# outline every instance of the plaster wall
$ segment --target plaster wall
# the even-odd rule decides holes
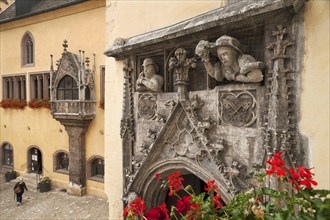
[[[315,177],[319,188],[323,188],[330,189],[330,158],[329,113],[329,97],[330,93],[329,88],[329,76],[330,72],[329,63],[330,57],[329,44],[330,34],[329,36],[330,24],[329,25],[330,17],[330,1],[315,1],[307,2],[305,10],[305,49],[302,79],[301,108],[301,121],[300,126],[302,132],[308,139],[310,155],[310,167],[314,167]]]
[[[96,71],[95,78],[97,107],[100,99],[100,65],[104,65],[105,60],[105,56],[103,55],[105,42],[105,1],[98,1],[94,6],[90,3],[82,4],[50,12],[50,14],[39,15],[28,18],[7,23],[1,25],[0,40],[1,55],[0,58],[0,72],[2,76],[22,73],[26,75],[27,87],[27,101],[30,101],[29,78],[29,74],[44,71],[50,71],[50,54],[54,55],[54,68],[56,69],[55,63],[61,56],[63,49],[62,43],[64,39],[67,39],[69,45],[68,50],[78,54],[80,50],[85,50],[85,56],[89,57],[93,66],[93,53],[96,53]],[[6,141],[11,143],[14,149],[14,168],[21,172],[26,172],[27,148],[32,145],[38,146],[42,151],[44,170],[44,175],[53,179],[55,184],[65,187],[68,185],[68,175],[53,172],[53,155],[56,151],[61,150],[69,151],[69,146],[68,135],[65,129],[59,122],[52,118],[49,110],[43,109],[31,109],[27,107],[23,110],[4,109],[0,108],[0,143]],[[104,140],[103,136],[104,124],[104,112],[101,108],[96,108],[96,117],[92,122],[86,135],[86,161],[93,156],[104,156]],[[31,32],[34,38],[35,48],[35,65],[31,67],[21,67],[21,39],[26,31]],[[105,197],[103,183],[87,180],[87,190],[89,194],[95,194]],[[0,86],[0,96],[2,100],[2,83]]]
[[[119,37],[126,38],[170,25],[217,8],[222,6],[228,1],[207,1],[116,1],[107,1],[107,6],[106,25],[107,35],[106,42],[107,48],[111,47],[114,40]],[[123,187],[122,164],[122,141],[120,135],[120,122],[122,114],[123,79],[122,62],[117,62],[112,58],[107,58],[106,63],[106,80],[105,82],[106,92],[105,96],[107,101],[105,105],[105,163],[107,164],[105,173],[106,177],[105,189],[109,200],[109,214],[110,219],[122,219],[122,214],[123,204],[121,199]]]
[[[4,1],[0,1],[0,12],[4,11],[7,7],[11,5],[11,3],[15,0],[8,0],[6,1],[7,3],[2,2]]]

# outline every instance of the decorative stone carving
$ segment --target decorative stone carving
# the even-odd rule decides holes
[[[149,137],[152,141],[156,141],[155,140],[157,136],[157,132],[153,130],[149,129],[147,131],[147,137]]]
[[[170,100],[166,101],[164,105],[172,110],[174,108],[176,104],[177,103],[173,100]]]
[[[159,70],[158,66],[157,65],[152,58],[145,58],[142,65],[143,70],[144,71],[140,73],[138,78],[136,82],[136,90],[142,92],[146,91],[161,92],[162,87],[163,83],[163,77],[157,74]]]
[[[229,189],[235,193],[239,192],[238,188],[239,189],[244,188],[245,184],[243,183],[239,177],[239,175],[244,175],[242,171],[243,167],[244,168],[242,164],[235,160],[233,160],[229,167],[224,167],[224,171],[226,179],[227,179],[227,183],[229,187]]]
[[[126,41],[124,38],[121,38],[119,37],[115,39],[113,43],[113,48],[121,47],[121,46],[125,45]]]
[[[176,83],[183,82],[189,82],[189,69],[192,68],[196,68],[197,64],[196,63],[196,59],[194,58],[187,59],[187,50],[183,48],[178,48],[175,52],[175,57],[171,57],[169,61],[169,70],[170,72],[174,72]]]
[[[123,98],[124,96],[123,103],[123,118],[121,119],[120,134],[123,138],[127,130],[129,133],[130,138],[133,139],[135,138],[135,132],[134,125],[135,127],[134,118],[134,110],[133,105],[134,107],[133,94],[133,89],[131,73],[133,69],[131,67],[127,58],[124,63],[124,67],[123,68],[125,81],[124,83]]]
[[[250,92],[246,91],[233,91],[231,92],[220,92],[219,97],[219,117],[221,125],[230,125],[238,127],[248,127],[255,122],[257,117],[256,112],[256,101],[254,96]]]
[[[179,99],[184,100],[182,99],[187,99],[187,86],[189,82],[189,69],[191,68],[195,68],[197,67],[196,60],[195,58],[187,58],[187,50],[183,48],[178,48],[175,52],[175,57],[171,57],[169,61],[169,72],[170,72],[174,73],[175,77],[175,85],[176,85],[178,89]]]
[[[262,62],[257,62],[251,55],[245,54],[240,50],[240,44],[238,40],[232,37],[224,35],[217,39],[215,43],[211,43],[204,40],[200,41],[196,47],[195,53],[200,56],[203,62],[207,72],[210,76],[218,81],[222,81],[225,79],[230,81],[249,82],[259,82],[263,80],[263,75],[260,69],[264,67]],[[219,58],[220,62],[213,64],[210,61],[210,51],[214,54]]]
[[[294,84],[294,78],[293,76],[294,72],[287,67],[291,57],[285,53],[288,47],[293,45],[293,41],[289,39],[284,39],[288,30],[281,25],[277,25],[277,30],[273,31],[272,35],[276,37],[276,41],[268,45],[267,48],[273,50],[274,54],[272,58],[273,62],[273,69],[269,71],[271,75],[269,87],[269,96],[267,122],[266,133],[268,156],[280,150],[284,152],[286,156],[289,156],[289,161],[290,163],[294,162],[290,155],[297,154],[296,147],[297,147],[296,138],[296,120],[295,111],[290,111],[290,107],[295,103],[295,98],[292,94],[288,95],[287,93],[292,91]]]
[[[138,104],[138,113],[140,118],[147,119],[152,119],[156,114],[157,107],[156,100],[155,96],[154,96],[150,94],[143,94],[139,97]]]

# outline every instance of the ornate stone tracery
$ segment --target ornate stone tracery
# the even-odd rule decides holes
[[[123,39],[116,43],[114,49],[108,51],[108,56],[125,57],[130,65],[130,71],[125,70],[125,88],[122,126],[125,176],[124,197],[128,197],[128,192],[134,192],[145,197],[150,206],[159,205],[166,195],[156,189],[157,183],[149,179],[155,172],[161,172],[165,175],[182,168],[183,172],[193,172],[205,182],[210,178],[214,178],[223,192],[224,200],[228,201],[235,194],[253,184],[243,177],[253,169],[255,163],[264,163],[268,156],[279,150],[283,150],[289,163],[303,163],[302,153],[297,122],[298,115],[296,98],[298,82],[293,79],[300,73],[296,73],[291,62],[299,55],[291,48],[296,34],[293,17],[295,12],[291,3],[284,5],[271,0],[266,0],[259,3],[247,1],[236,4],[245,9],[230,10],[235,16],[219,9],[220,19],[209,15],[210,23],[204,26],[195,26],[194,35],[187,34],[189,29],[165,36],[161,35],[147,47],[145,42],[138,43],[141,38]],[[164,70],[164,92],[134,91],[140,72],[138,59],[142,60],[147,56],[157,61],[157,65]],[[225,54],[233,53],[232,62],[226,63]],[[187,48],[195,48],[195,55],[187,54]],[[249,18],[253,18],[255,28],[251,28]],[[187,26],[196,24],[194,17]],[[259,11],[260,7],[268,12],[264,14]],[[171,28],[163,30],[171,32]]]

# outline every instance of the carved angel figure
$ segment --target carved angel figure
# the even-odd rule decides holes
[[[155,74],[158,73],[159,69],[157,65],[153,60],[152,58],[145,58],[142,65],[144,71],[140,73],[138,78],[136,82],[136,90],[141,92],[145,91],[160,92],[163,84],[163,77],[159,75]]]
[[[217,39],[215,43],[212,43],[204,40],[200,41],[196,47],[195,52],[201,58],[203,62],[207,72],[210,76],[218,81],[222,81],[225,79],[230,81],[249,82],[259,82],[263,80],[263,75],[261,69],[263,67],[263,63],[255,60],[255,58],[247,54],[243,54],[239,48],[240,44],[238,40],[232,37],[224,35]],[[220,61],[214,64],[210,63],[210,52],[216,55]]]

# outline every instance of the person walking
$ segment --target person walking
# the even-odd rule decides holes
[[[26,186],[25,182],[24,182],[22,177],[19,177],[19,182],[15,184],[14,189],[14,191],[16,195],[16,199],[17,205],[18,207],[22,202],[22,197],[24,193],[24,189],[28,190]]]

